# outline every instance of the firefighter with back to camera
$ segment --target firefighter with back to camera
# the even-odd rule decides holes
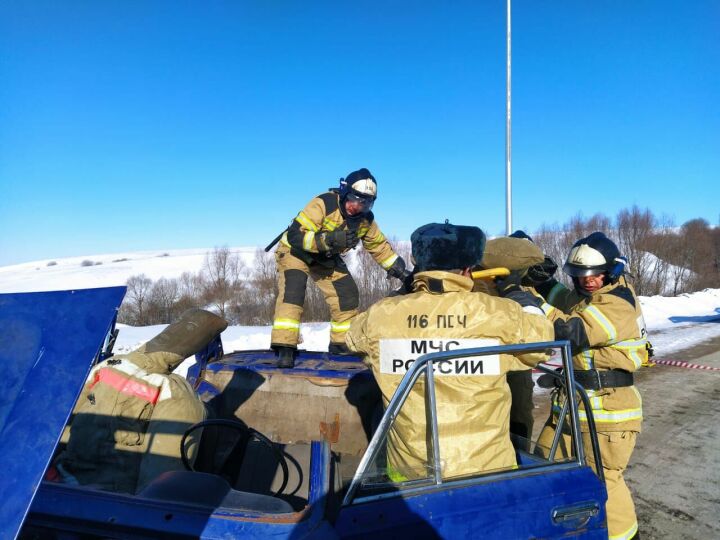
[[[312,278],[324,295],[331,312],[329,353],[344,354],[349,352],[345,343],[345,335],[359,305],[359,293],[358,288],[342,256],[359,243],[370,253],[374,260],[388,272],[388,276],[403,279],[407,274],[404,261],[393,249],[379,228],[371,211],[377,196],[377,181],[367,169],[363,168],[353,172],[340,181],[340,185],[312,199],[293,221],[280,240],[280,245],[275,253],[278,281],[278,291],[271,337],[271,346],[277,352],[279,368],[293,368],[295,360],[308,276]]]
[[[474,291],[498,296],[496,284],[492,279],[504,275],[508,271],[513,272],[514,278],[519,279],[522,290],[529,292],[543,302],[542,298],[533,288],[528,276],[541,272],[553,272],[554,263],[545,256],[542,251],[524,231],[518,230],[508,236],[489,239],[486,244],[481,264],[473,274],[475,281]],[[507,381],[511,392],[512,402],[510,413],[510,431],[513,436],[516,448],[529,450],[534,428],[534,412],[533,394],[534,386],[531,367],[517,360],[507,374]]]
[[[412,361],[425,352],[552,340],[552,325],[542,313],[533,297],[512,283],[503,283],[497,288],[503,298],[473,291],[471,268],[481,261],[485,242],[485,234],[477,227],[433,223],[419,228],[411,235],[412,253],[415,265],[412,292],[383,299],[355,318],[346,337],[349,348],[363,355],[371,368],[380,388],[386,406]],[[516,467],[515,451],[509,436],[510,394],[505,375],[516,358],[505,354],[451,360],[438,364],[434,370],[442,473],[445,479],[491,470]],[[388,476],[396,481],[427,476],[430,451],[427,439],[424,382],[417,382],[391,428],[388,441]],[[533,365],[545,360],[545,354],[526,354],[518,357],[526,364]]]
[[[510,429],[511,433],[520,437],[523,443],[523,448],[527,450],[533,433],[534,421],[533,413],[534,407],[533,397],[534,387],[531,369],[525,365],[524,369],[510,370],[507,375],[507,379],[512,395],[512,405],[510,419]],[[543,297],[534,289],[534,284],[541,276],[541,282],[550,279],[557,269],[557,266],[551,258],[543,255],[540,249],[536,247],[531,236],[521,230],[517,230],[508,236],[515,240],[521,247],[524,242],[528,243],[524,248],[534,247],[545,259],[541,262],[521,269],[521,288],[544,301]],[[516,248],[515,251],[523,252],[525,250]]]
[[[556,340],[570,340],[576,380],[586,389],[592,405],[608,496],[606,507],[610,539],[639,538],[637,520],[631,495],[623,476],[641,429],[642,417],[641,397],[634,385],[633,372],[647,362],[649,345],[640,304],[633,289],[624,276],[626,261],[615,244],[600,231],[577,241],[571,249],[562,270],[572,278],[575,291],[567,290],[553,279],[535,284],[536,290],[556,305],[571,305],[570,296],[582,299],[565,312],[549,307],[548,316],[554,323]],[[542,448],[550,448],[562,397],[556,393],[550,417],[539,438],[538,445]],[[585,412],[581,404],[580,419],[589,461],[594,464],[589,437]],[[562,451],[568,454],[569,442],[566,438]]]

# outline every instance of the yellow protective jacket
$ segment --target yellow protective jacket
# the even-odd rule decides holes
[[[192,424],[206,419],[206,412],[202,402],[184,378],[168,372],[167,365],[176,365],[184,359],[170,352],[145,353],[143,347],[137,351],[114,357],[97,365],[92,369],[73,412],[73,419],[64,432],[62,441],[67,443],[66,450],[60,454],[55,463],[65,480],[92,485],[105,490],[134,493],[141,489],[162,472],[184,469],[179,453],[181,436]]]
[[[514,301],[472,291],[473,280],[451,272],[429,271],[416,274],[412,294],[385,298],[354,319],[345,340],[352,350],[362,353],[377,379],[386,406],[410,364],[421,354],[445,350],[553,340],[553,327],[546,317],[527,313]],[[516,466],[515,453],[509,437],[509,419],[511,398],[505,375],[517,358],[507,355],[456,359],[435,365],[435,380],[442,473],[445,478]],[[420,377],[403,406],[389,434],[388,466],[391,477],[398,479],[428,477],[429,435],[426,425],[424,377]],[[519,357],[528,366],[546,360],[545,354],[527,354]]]
[[[573,365],[576,370],[596,369],[600,370],[617,369],[633,372],[647,362],[647,336],[640,304],[632,287],[622,276],[617,283],[607,285],[568,309],[568,313],[563,313],[558,309],[551,310],[547,315],[552,321],[562,320],[569,324],[571,338],[574,348]],[[633,385],[629,387],[605,388],[596,391],[588,390],[594,418],[598,431],[640,431],[642,419],[642,401],[639,393]],[[580,416],[583,428],[587,429],[585,412],[581,405]],[[554,409],[559,413],[559,405],[555,402]]]
[[[377,263],[385,269],[389,269],[398,257],[376,223],[372,212],[357,219],[347,219],[341,214],[339,194],[334,191],[329,191],[312,199],[293,221],[288,229],[281,238],[281,245],[277,250],[288,250],[296,257],[308,264],[317,263],[330,267],[335,264],[334,258],[326,255],[318,244],[316,236],[322,233],[333,231],[340,228],[355,228],[364,248],[368,251]]]
[[[184,312],[180,318],[147,343],[130,353],[115,356],[96,365],[91,371],[73,411],[71,421],[65,428],[61,441],[66,447],[56,458],[55,465],[65,483],[91,484],[101,489],[133,493],[140,490],[163,472],[184,469],[180,454],[180,440],[186,429],[207,417],[205,406],[186,379],[172,372],[185,358],[203,349],[228,326],[225,320],[207,311],[194,308]],[[201,433],[198,429],[188,439],[187,456],[193,462]]]

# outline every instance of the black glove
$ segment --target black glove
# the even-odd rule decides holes
[[[547,389],[558,388],[562,387],[562,380],[550,374],[546,373],[537,378],[537,383],[539,387]],[[554,372],[561,374],[562,372],[562,368],[556,368]]]
[[[512,293],[522,291],[521,285],[522,273],[518,271],[511,271],[509,275],[504,277],[496,277],[494,281],[499,296],[506,297]]]
[[[522,290],[521,283],[523,273],[517,270],[510,272],[509,276],[495,278],[495,283],[498,294],[501,297],[510,299],[518,303],[523,307],[534,307],[539,308],[542,303],[539,298],[526,291]]]
[[[357,231],[348,229],[338,229],[330,232],[322,233],[319,237],[321,251],[325,251],[329,254],[337,254],[341,253],[347,249],[351,249],[357,245],[358,241]],[[323,245],[326,249],[322,249]]]
[[[405,279],[409,273],[406,269],[406,264],[402,257],[398,256],[392,265],[387,271],[388,277],[393,277],[401,280],[401,281]]]
[[[396,289],[392,291],[387,295],[390,297],[409,294],[409,293],[413,292],[414,273],[410,271],[405,270],[403,277],[398,279],[402,280],[402,284]],[[388,274],[388,278],[390,277]]]
[[[554,260],[548,256],[546,256],[543,262],[528,268],[526,275],[531,284],[536,285],[542,284],[552,278],[558,267]]]

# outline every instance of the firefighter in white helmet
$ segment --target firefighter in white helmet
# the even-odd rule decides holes
[[[626,261],[615,244],[601,232],[596,232],[577,241],[570,251],[563,269],[573,280],[576,298],[582,299],[564,313],[559,309],[549,308],[548,315],[554,322],[556,339],[567,339],[571,343],[576,380],[587,390],[598,435],[598,439],[608,494],[607,509],[609,537],[613,539],[639,538],[637,520],[631,494],[622,476],[635,446],[636,436],[641,431],[642,415],[641,397],[634,385],[633,372],[647,362],[649,346],[641,307],[633,289],[624,276]],[[556,305],[561,305],[574,294],[560,285],[552,278],[535,285],[536,290]],[[538,441],[539,447],[550,447],[562,396],[556,395],[551,415]],[[581,405],[580,416],[586,450],[591,448],[587,430],[586,412]],[[570,446],[566,439],[563,450],[567,453]],[[588,459],[594,462],[591,451]]]
[[[346,338],[349,348],[363,354],[379,385],[386,406],[410,363],[424,350],[428,353],[446,343],[458,348],[476,347],[552,340],[554,330],[531,295],[505,283],[498,287],[499,293],[516,299],[496,297],[473,291],[471,268],[481,262],[485,241],[485,234],[477,227],[432,223],[416,229],[411,238],[415,271],[411,294],[384,298],[353,320]],[[435,373],[440,452],[442,457],[442,477],[449,478],[494,469],[511,468],[516,465],[515,452],[509,436],[509,420],[511,399],[505,375],[517,359],[509,354],[472,360],[482,363],[482,369],[470,369],[474,364],[464,359],[439,365]],[[389,434],[387,454],[389,477],[398,480],[425,477],[428,465],[424,390],[416,385],[410,393]],[[527,354],[519,357],[525,364],[534,365],[545,359],[545,354]]]
[[[356,316],[359,303],[359,290],[342,256],[361,242],[377,263],[385,269],[390,277],[405,279],[407,273],[404,260],[394,250],[378,227],[371,210],[377,195],[377,181],[368,169],[362,168],[341,179],[339,188],[335,188],[312,199],[293,221],[282,237],[275,255],[278,279],[278,292],[272,328],[271,345],[277,352],[279,368],[292,368],[294,364],[308,276],[312,278],[324,295],[331,312],[330,353],[341,354],[348,352],[344,339],[352,317]]]

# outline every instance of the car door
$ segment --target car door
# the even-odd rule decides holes
[[[562,537],[607,538],[604,509],[606,493],[602,478],[586,464],[577,415],[578,394],[573,393],[564,408],[565,428],[570,431],[574,451],[571,457],[562,457],[552,449],[541,452],[536,443],[515,444],[517,465],[502,469],[477,471],[455,478],[442,478],[442,449],[438,436],[433,363],[458,357],[459,352],[430,354],[417,359],[399,385],[347,492],[335,526],[341,537],[352,538],[393,538],[403,535],[416,538],[451,538],[474,537],[506,539],[511,538],[558,538]],[[425,394],[429,452],[424,472],[411,479],[399,478],[388,472],[386,449],[388,434],[407,397],[417,384]],[[573,379],[568,342],[544,343],[481,348],[463,351],[463,356],[532,352],[551,349],[560,350],[565,369],[564,373],[554,375],[566,385]]]

